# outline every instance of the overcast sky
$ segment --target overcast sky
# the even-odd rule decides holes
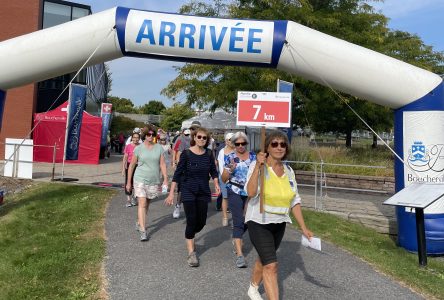
[[[111,69],[113,81],[111,95],[129,98],[137,105],[142,105],[151,100],[161,100],[167,106],[171,106],[172,100],[160,95],[160,91],[172,80],[177,76],[172,67],[181,63],[137,58],[122,58],[108,63]],[[372,4],[390,18],[389,27],[393,29],[397,29],[416,34],[428,45],[433,46],[436,51],[444,51],[444,35],[442,31],[444,27],[444,0],[386,0],[385,3],[378,3]],[[99,12],[117,6],[167,12],[177,12],[180,7],[189,1],[179,0],[77,0],[77,2],[91,6],[93,13]]]

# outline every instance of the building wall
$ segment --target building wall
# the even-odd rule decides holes
[[[0,160],[4,160],[4,146],[5,138],[26,138],[32,127],[32,116],[35,111],[36,101],[36,83],[25,86],[8,90],[6,100],[2,126],[0,134]],[[41,26],[42,0],[0,0],[0,41],[6,40],[11,38],[38,30]]]

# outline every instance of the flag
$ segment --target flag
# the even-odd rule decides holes
[[[102,127],[101,142],[101,147],[106,147],[107,145],[107,136],[110,124],[110,122],[112,114],[112,103],[102,103],[101,106]]]
[[[65,141],[65,160],[77,160],[78,156],[80,141],[80,135],[83,113],[86,101],[87,86],[76,84],[70,84],[69,95],[68,109],[66,138]]]
[[[285,81],[278,79],[277,84],[277,92],[280,92],[293,93],[293,90],[294,84],[290,82]],[[292,137],[292,127],[288,128],[279,128],[286,133],[290,143],[291,143]]]

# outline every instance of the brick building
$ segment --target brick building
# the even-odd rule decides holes
[[[4,146],[5,138],[27,138],[32,128],[34,113],[47,111],[50,107],[55,108],[68,99],[68,90],[59,98],[60,94],[76,73],[71,73],[47,80],[8,90],[5,103],[2,126],[0,133],[0,160],[4,159]],[[0,41],[9,39],[76,19],[91,14],[90,6],[59,0],[0,0],[0,29]],[[98,115],[100,104],[106,99],[108,84],[104,63],[83,69],[74,82],[89,85],[86,111]]]

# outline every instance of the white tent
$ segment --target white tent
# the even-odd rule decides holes
[[[243,126],[236,126],[236,114],[231,114],[222,109],[216,109],[214,113],[208,112],[208,111],[203,113],[198,116],[196,116],[182,122],[182,128],[190,128],[192,121],[199,121],[201,124],[201,126],[211,130],[219,129],[222,130],[242,130],[246,128]]]

